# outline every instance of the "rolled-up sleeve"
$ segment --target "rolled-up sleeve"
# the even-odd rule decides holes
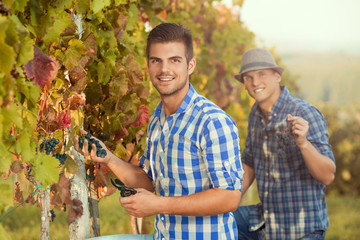
[[[213,187],[231,190],[242,190],[243,168],[242,170],[241,161],[239,139],[238,130],[233,120],[225,116],[221,116],[207,122],[207,124],[204,128],[203,141],[205,146],[202,152],[202,157],[208,169],[208,175],[213,185]]]

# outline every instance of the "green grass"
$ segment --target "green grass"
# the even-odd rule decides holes
[[[330,222],[330,226],[326,236],[326,240],[355,240],[359,239],[360,233],[360,201],[359,197],[352,197],[346,196],[342,197],[336,196],[328,196],[327,199]],[[40,208],[33,206],[26,206],[25,208],[21,206],[3,219],[0,223],[4,228],[13,240],[28,240],[39,239],[40,233]],[[106,235],[126,233],[131,233],[131,228],[129,223],[130,219],[120,204],[118,194],[113,194],[112,196],[102,199],[99,206],[100,218],[101,234]],[[55,210],[56,216],[55,221],[50,224],[50,240],[65,240],[69,239],[67,220],[67,213],[62,212]],[[144,219],[144,224],[147,232],[153,233],[153,225],[154,217]],[[0,235],[0,240],[5,239]]]

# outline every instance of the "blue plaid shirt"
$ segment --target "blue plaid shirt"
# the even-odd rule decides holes
[[[256,230],[265,223],[266,239],[298,239],[311,232],[318,230],[326,230],[329,224],[325,196],[325,186],[311,176],[306,166],[300,151],[289,131],[284,130],[289,126],[286,118],[287,114],[304,118],[309,124],[309,130],[306,137],[320,153],[334,160],[333,153],[328,141],[327,124],[322,114],[312,105],[291,95],[286,87],[282,87],[282,92],[279,98],[269,113],[268,117],[269,121],[266,125],[264,117],[256,102],[253,106],[249,116],[248,127],[248,133],[242,161],[254,169],[256,177],[259,196],[261,201],[250,213],[249,219],[250,223],[250,231]]]
[[[178,111],[165,119],[165,113],[161,101],[155,109],[150,119],[148,130],[147,146],[140,160],[140,165],[154,182],[155,194],[161,196],[186,196],[213,188],[219,188],[231,190],[242,190],[242,175],[243,171],[241,165],[238,129],[233,119],[213,103],[197,93],[196,93],[191,84],[189,90]],[[196,216],[164,215],[160,214],[156,215],[155,224],[156,239],[237,239],[237,227],[233,214],[229,212],[212,216]]]

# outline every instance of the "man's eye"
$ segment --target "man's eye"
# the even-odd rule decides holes
[[[161,61],[158,59],[152,59],[151,63],[159,63]]]
[[[180,60],[176,58],[173,58],[175,59],[172,59],[172,62],[176,63],[174,62],[180,62]]]
[[[243,77],[244,81],[250,81],[251,79],[251,77],[247,76],[245,76]]]

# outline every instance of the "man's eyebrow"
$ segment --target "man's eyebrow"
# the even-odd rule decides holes
[[[162,60],[160,58],[152,56],[150,56],[149,59],[154,60]]]
[[[184,57],[180,56],[176,56],[178,55],[174,56],[173,56],[168,59],[182,59]]]

